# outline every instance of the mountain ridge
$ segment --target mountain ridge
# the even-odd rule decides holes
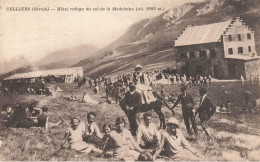
[[[153,18],[140,20],[129,27],[127,31],[117,39],[104,48],[91,51],[87,58],[80,57],[78,62],[69,65],[73,67],[78,66],[83,66],[84,71],[84,75],[89,76],[87,77],[102,75],[109,75],[121,73],[124,71],[133,71],[136,64],[140,64],[151,69],[151,65],[157,68],[161,68],[168,67],[175,68],[176,64],[175,59],[174,42],[181,34],[187,26],[196,26],[227,21],[231,20],[235,17],[239,17],[255,32],[256,50],[259,55],[260,53],[260,0],[205,0],[207,1],[192,3],[187,3],[181,6],[170,9]],[[69,64],[65,60],[61,61],[49,62],[44,68],[56,68],[65,66],[61,64]],[[83,53],[88,51],[83,51]]]
[[[141,64],[146,67],[150,64],[162,63],[166,66],[161,67],[170,66],[175,69],[176,62],[175,64],[174,42],[188,25],[195,26],[203,25],[231,20],[235,17],[240,17],[255,33],[256,46],[258,54],[260,54],[260,21],[256,21],[260,19],[260,3],[256,0],[207,0],[203,2],[188,3],[178,7],[170,9],[153,18],[141,20],[134,24],[117,40],[111,43],[114,46],[104,50],[95,58],[82,60],[73,66],[84,66],[84,74],[88,76],[107,75],[111,74],[122,73],[122,71],[129,71],[133,70],[136,64]]]

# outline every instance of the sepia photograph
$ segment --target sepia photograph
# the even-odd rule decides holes
[[[260,161],[260,0],[255,0],[11,0],[0,0],[0,161]]]

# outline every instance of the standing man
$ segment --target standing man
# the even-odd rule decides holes
[[[152,123],[152,117],[151,113],[144,113],[143,116],[144,120],[144,124],[140,124],[138,128],[136,138],[137,138],[137,142],[141,148],[148,149],[156,149],[156,148],[159,144],[161,140],[161,136],[159,131],[157,129],[154,123]]]
[[[201,96],[200,101],[199,107],[196,111],[195,116],[199,113],[199,117],[201,122],[202,129],[205,131],[208,140],[211,140],[211,136],[208,129],[207,130],[208,124],[209,119],[213,116],[216,110],[216,107],[211,99],[207,97],[207,90],[203,87],[202,86],[199,90],[200,98]]]
[[[124,105],[121,105],[122,108],[126,115],[127,115],[129,122],[132,135],[135,135],[136,133],[137,128],[136,115],[137,110],[139,109],[142,104],[142,94],[137,91],[136,90],[135,84],[134,82],[130,82],[129,85],[129,91],[126,92],[124,99]]]
[[[171,109],[172,111],[179,103],[180,101],[182,104],[182,112],[184,120],[188,134],[191,135],[191,132],[189,120],[191,121],[192,127],[196,135],[197,135],[197,126],[195,122],[195,118],[194,113],[195,112],[194,107],[194,101],[192,96],[188,93],[187,92],[186,86],[182,86],[184,87],[181,87],[181,93],[178,97],[177,101],[176,101]]]

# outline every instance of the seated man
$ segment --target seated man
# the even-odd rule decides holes
[[[173,118],[170,118],[167,124],[167,130],[163,133],[162,138],[160,145],[156,151],[153,156],[153,160],[155,160],[158,155],[160,154],[164,147],[164,152],[167,157],[172,159],[173,160],[201,160],[202,156],[194,149],[193,149],[183,135],[180,129],[178,129],[179,127],[179,121],[176,119],[172,117]]]
[[[66,129],[64,140],[64,142],[62,146],[64,148],[66,148],[66,144],[69,144],[69,148],[73,150],[87,154],[91,152],[91,151],[99,153],[102,153],[102,151],[98,149],[97,149],[92,145],[84,142],[82,136],[85,132],[85,128],[79,125],[80,121],[78,118],[75,117],[71,119],[71,127]]]
[[[160,133],[157,129],[154,123],[151,123],[152,117],[151,113],[144,113],[143,116],[144,120],[144,124],[140,124],[137,131],[137,142],[140,146],[141,148],[148,149],[155,149],[159,143],[161,139],[161,137]]]
[[[87,115],[87,123],[85,124],[85,128],[84,141],[91,143],[93,143],[96,147],[100,148],[104,145],[103,144],[102,140],[103,136],[100,131],[98,126],[95,121],[96,117],[96,113],[94,112],[89,112]]]
[[[40,127],[44,127],[46,129],[51,128],[57,126],[62,122],[60,121],[56,123],[51,123],[47,120],[49,119],[48,109],[45,105],[43,108],[42,106],[42,112],[37,118],[37,122],[36,126]]]
[[[29,114],[27,113],[29,112],[28,105],[24,102],[22,102],[17,104],[14,111],[12,120],[10,121],[10,125],[8,125],[12,127],[23,128],[29,128],[35,126],[34,120],[30,118]]]
[[[3,111],[2,109],[1,114],[0,120],[1,118],[1,122],[5,123],[6,126],[10,126],[11,122],[12,121],[14,112],[11,106],[7,106],[6,108],[7,109]]]

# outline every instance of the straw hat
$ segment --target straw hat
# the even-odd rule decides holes
[[[139,63],[137,66],[136,64],[135,70],[138,69],[142,69],[143,68]]]
[[[178,126],[180,125],[178,120],[175,118],[172,117],[168,120],[167,124],[174,124]]]

